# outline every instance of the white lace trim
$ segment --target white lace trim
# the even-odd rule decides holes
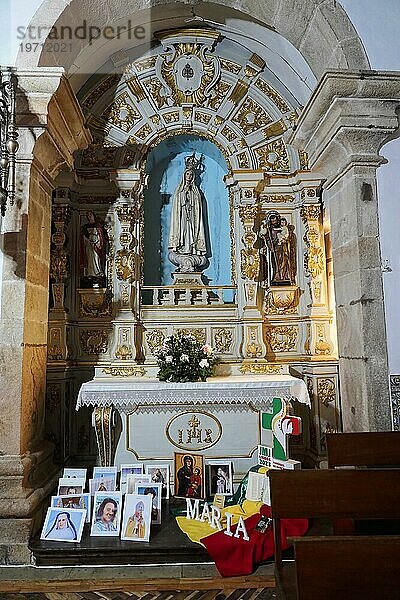
[[[77,410],[82,406],[113,406],[122,412],[129,412],[148,408],[157,412],[163,412],[167,409],[188,406],[214,406],[224,410],[235,410],[244,405],[249,406],[258,410],[270,408],[273,397],[280,397],[289,400],[296,400],[310,406],[310,402],[307,390],[303,381],[295,378],[287,377],[280,381],[273,381],[265,379],[258,381],[232,381],[233,377],[223,380],[199,383],[175,384],[151,380],[136,382],[114,382],[92,381],[82,385],[78,397],[76,408]]]

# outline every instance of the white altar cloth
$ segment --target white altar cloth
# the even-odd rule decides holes
[[[205,382],[174,383],[164,382],[151,378],[144,378],[129,380],[116,378],[111,381],[105,380],[95,380],[82,384],[77,398],[76,410],[83,406],[102,407],[113,406],[120,412],[144,411],[161,412],[168,407],[180,405],[184,407],[201,405],[218,406],[232,409],[245,405],[250,405],[259,411],[271,405],[273,397],[280,397],[290,401],[295,400],[310,406],[310,401],[306,385],[303,380],[287,375],[242,375],[244,376],[213,377]]]

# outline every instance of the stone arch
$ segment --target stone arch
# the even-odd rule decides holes
[[[215,22],[221,19],[223,23],[230,19],[244,17],[267,27],[283,36],[301,53],[318,79],[326,69],[369,69],[370,65],[360,38],[345,11],[338,2],[331,0],[310,0],[306,2],[296,2],[294,8],[292,0],[242,0],[239,5],[235,0],[223,0],[217,4],[196,2],[196,12],[207,20]],[[154,30],[166,29],[162,23],[168,27],[188,26],[184,23],[191,15],[191,10],[186,4],[178,2],[166,4],[161,0],[152,0],[150,6],[143,0],[131,0],[128,5],[124,0],[106,0],[94,8],[92,3],[88,5],[77,0],[61,1],[45,0],[31,21],[31,26],[60,27],[64,24],[79,25],[85,20],[102,27],[115,23],[131,14],[139,21],[141,12],[147,11]],[[16,64],[20,68],[30,68],[38,66],[60,65],[64,56],[52,57],[49,52],[43,53],[19,53]],[[75,40],[73,49],[68,58],[68,64],[64,65],[68,73],[72,65],[76,71],[76,60],[80,51],[85,47],[84,41]],[[168,21],[165,23],[165,14],[168,14]],[[323,38],[324,45],[320,46]]]

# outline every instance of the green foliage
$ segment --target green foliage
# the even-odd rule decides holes
[[[165,339],[163,345],[155,352],[159,368],[158,377],[160,381],[179,382],[186,382],[205,381],[207,377],[212,375],[217,359],[212,348],[208,345],[199,343],[193,335],[178,333]]]

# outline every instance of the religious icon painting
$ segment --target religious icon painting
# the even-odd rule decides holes
[[[170,488],[169,484],[170,478],[170,469],[168,464],[159,464],[153,465],[146,465],[145,470],[146,474],[150,475],[152,483],[162,483],[162,498],[168,499],[170,495]]]
[[[150,537],[151,519],[152,503],[152,499],[150,495],[127,494],[125,497],[125,501],[121,532],[121,539],[131,541],[149,541]]]
[[[117,475],[117,466],[111,467],[94,467],[93,472],[93,479],[92,488],[94,492],[99,491],[99,492],[112,491],[116,491]]]
[[[122,493],[114,491],[115,492],[96,492],[94,498],[94,502],[92,518],[92,523],[90,535],[95,536],[105,536],[110,537],[115,536],[119,536],[120,531],[122,504]]]
[[[63,473],[63,478],[82,478],[86,481],[87,472],[87,468],[73,468],[65,467]]]
[[[213,497],[215,494],[228,496],[233,494],[233,476],[232,461],[220,460],[210,460],[208,463],[208,472],[209,492]]]
[[[152,498],[151,517],[151,524],[161,524],[161,509],[162,487],[162,483],[153,483],[149,484],[140,485],[136,484],[136,488],[135,493],[139,495],[148,495]]]
[[[190,453],[174,453],[175,487],[175,497],[192,498],[196,498],[205,499],[204,473],[204,456]]]
[[[74,496],[66,495],[52,496],[51,501],[51,507],[63,508],[84,509],[86,510],[86,522],[90,522],[91,512],[91,497],[89,493]]]
[[[130,494],[135,493],[136,486],[141,484],[145,484],[146,485],[151,483],[151,480],[150,475],[144,475],[135,474],[127,476],[126,493]]]
[[[86,509],[69,509],[54,507],[48,507],[45,520],[41,534],[40,539],[44,540],[72,542],[80,542],[85,521],[86,513]]]
[[[85,478],[76,478],[62,477],[61,479],[60,477],[57,491],[57,495],[79,495],[84,492],[85,484]]]
[[[123,493],[127,493],[126,492],[127,479],[128,475],[138,474],[139,475],[143,474],[143,463],[136,463],[132,464],[121,464],[120,485],[120,489]]]

